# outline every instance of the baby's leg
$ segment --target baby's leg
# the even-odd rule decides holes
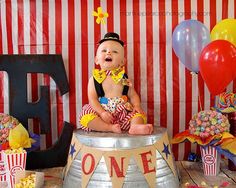
[[[96,131],[108,132],[121,133],[121,129],[119,124],[109,124],[103,121],[100,117],[97,117],[95,118],[88,123],[88,128],[89,128]]]
[[[142,117],[138,116],[137,116],[133,118],[132,119],[130,123],[129,135],[130,134],[138,135],[142,134],[146,135],[147,134],[151,134],[153,130],[153,125],[151,124],[144,124],[144,121]]]

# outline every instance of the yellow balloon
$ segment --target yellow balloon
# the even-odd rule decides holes
[[[215,25],[211,32],[210,36],[212,41],[221,39],[226,40],[230,42],[236,46],[236,19],[224,19]]]

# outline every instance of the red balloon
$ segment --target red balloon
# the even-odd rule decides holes
[[[229,83],[235,78],[236,72],[236,47],[231,43],[225,40],[215,40],[207,45],[202,51],[200,57],[199,62],[199,66],[200,72],[211,94],[216,95],[222,93]]]

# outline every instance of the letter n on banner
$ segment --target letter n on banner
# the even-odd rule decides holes
[[[83,145],[81,149],[81,158],[82,164],[81,162],[82,180],[82,188],[85,188],[87,185],[100,160],[103,154],[103,151],[98,150],[91,147],[88,147]]]
[[[146,179],[146,180],[151,188],[156,187],[156,148],[153,146],[147,146],[149,147],[144,147],[137,149],[132,150],[132,153],[135,153],[134,157],[141,171]]]
[[[104,154],[104,156],[105,160],[109,175],[111,179],[113,188],[122,188],[124,180],[128,166],[130,160],[131,154],[130,150],[122,150],[118,151],[106,151]]]

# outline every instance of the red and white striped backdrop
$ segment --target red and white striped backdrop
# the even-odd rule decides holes
[[[62,54],[70,85],[70,92],[61,98],[53,80],[45,75],[28,75],[28,101],[37,101],[39,85],[49,85],[51,92],[51,124],[59,127],[53,126],[51,135],[42,136],[41,148],[46,148],[56,141],[61,131],[63,120],[76,124],[82,105],[88,102],[87,95],[87,82],[94,65],[93,61],[96,48],[96,44],[106,31],[113,31],[119,33],[122,39],[126,41],[127,67],[129,77],[134,79],[134,86],[141,97],[143,108],[147,111],[149,122],[168,128],[168,132],[170,137],[179,132],[185,130],[192,115],[200,110],[200,105],[204,109],[209,109],[214,103],[214,97],[209,92],[200,75],[192,75],[177,58],[172,49],[172,33],[176,25],[187,19],[196,19],[202,22],[211,30],[221,19],[236,17],[236,0],[141,0],[14,0],[0,0],[0,54]],[[9,108],[8,87],[6,83],[7,77],[5,73],[0,73],[0,111],[8,113]],[[199,149],[196,145],[186,144],[173,145],[173,151],[177,160],[187,156],[190,150],[194,152]],[[110,15],[105,26],[96,24],[91,12],[100,6]],[[236,89],[235,83],[231,83],[227,90],[231,91]],[[30,121],[31,128],[37,132],[38,126],[31,126],[38,122]]]

